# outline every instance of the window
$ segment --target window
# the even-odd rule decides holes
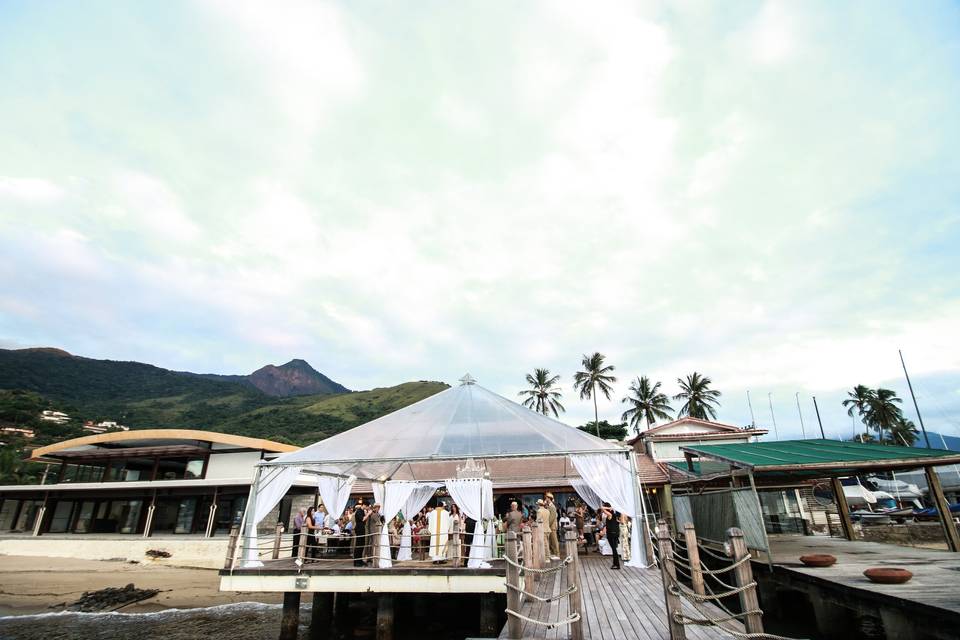
[[[9,499],[5,499],[0,506],[0,530],[5,531],[12,529],[14,524],[13,519],[15,515],[19,500]]]
[[[80,504],[77,518],[73,530],[77,533],[85,533],[90,532],[92,524],[93,514],[95,503],[92,501],[85,501]]]
[[[196,498],[185,498],[180,501],[174,533],[192,533],[193,520],[196,513],[196,508],[197,502]]]
[[[72,514],[74,503],[73,501],[60,500],[56,504],[49,526],[49,533],[63,533],[67,531],[69,525],[69,521]]]
[[[184,479],[197,479],[202,478],[205,460],[203,459],[194,459],[187,462],[184,474]]]
[[[25,500],[20,515],[14,528],[19,531],[30,531],[33,529],[39,510],[43,503],[41,500]]]
[[[128,500],[124,501],[111,501],[108,519],[114,523],[116,532],[121,533],[136,533],[138,526],[140,513],[142,504],[142,500]]]

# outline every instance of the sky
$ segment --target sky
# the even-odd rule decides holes
[[[676,379],[698,370],[723,394],[720,421],[749,425],[748,388],[757,422],[784,437],[801,436],[798,396],[807,434],[816,425],[811,396],[816,395],[828,437],[850,436],[856,430],[839,401],[856,383],[896,389],[915,420],[897,352],[903,348],[927,425],[960,436],[960,5],[944,2],[456,2],[176,1],[161,3],[0,1],[0,347],[54,346],[88,357],[144,361],[175,370],[240,374],[297,357],[354,390],[424,379],[454,383],[467,371],[492,390],[513,398],[535,366],[560,374],[569,424],[592,420],[592,403],[578,399],[570,385],[583,353],[603,352],[619,378],[613,399],[600,401],[600,419],[618,419],[629,380],[645,374],[676,394]]]

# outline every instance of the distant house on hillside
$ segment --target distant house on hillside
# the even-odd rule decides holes
[[[29,428],[16,427],[12,426],[6,426],[1,428],[0,429],[0,434],[17,436],[25,438],[34,438],[35,434],[34,430]]]
[[[40,419],[46,421],[53,422],[57,424],[66,424],[70,419],[69,415],[63,412],[50,410],[45,410],[41,412]]]
[[[129,431],[129,427],[121,425],[114,421],[103,421],[95,424],[93,421],[86,421],[82,428],[85,431],[97,434],[104,433],[108,431]]]

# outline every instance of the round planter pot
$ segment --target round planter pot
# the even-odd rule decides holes
[[[871,581],[880,584],[900,584],[908,582],[914,576],[911,572],[905,569],[883,567],[885,568],[869,568],[862,573]]]
[[[801,556],[799,559],[806,567],[828,567],[836,563],[837,559],[833,556],[828,554],[813,554]]]

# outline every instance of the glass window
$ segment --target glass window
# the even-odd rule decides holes
[[[76,521],[74,527],[74,532],[79,533],[85,533],[90,532],[91,528],[93,514],[95,503],[92,501],[85,501],[81,503]]]
[[[24,502],[20,515],[15,526],[15,530],[24,531],[32,531],[40,508],[43,504],[41,500],[29,500]]]
[[[73,501],[60,500],[56,504],[49,526],[49,533],[63,533],[67,531],[74,504]]]
[[[174,533],[192,533],[192,527],[195,514],[197,501],[196,498],[185,498],[180,501]]]
[[[14,499],[4,499],[0,508],[0,530],[6,531],[12,529],[14,524],[13,520],[19,501]]]
[[[126,501],[112,501],[110,504],[110,511],[108,519],[114,522],[116,532],[121,533],[134,533],[137,531],[142,501],[140,500],[130,500]]]
[[[186,479],[195,479],[202,478],[204,465],[205,461],[202,459],[194,459],[187,462],[184,477]]]

